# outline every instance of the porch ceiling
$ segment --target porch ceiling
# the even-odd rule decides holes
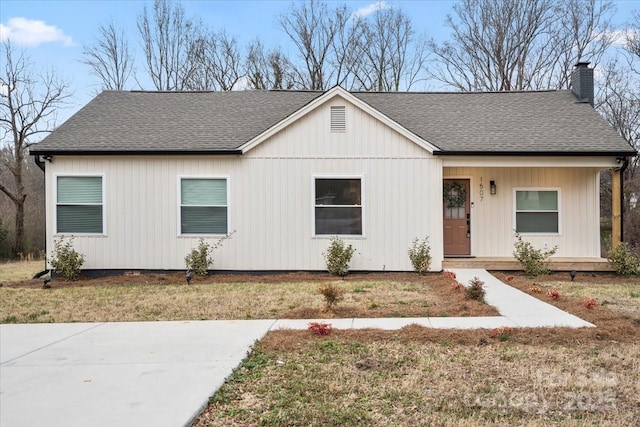
[[[443,167],[584,167],[606,169],[619,167],[623,164],[614,156],[562,156],[558,157],[546,156],[539,157],[535,156],[448,156],[442,157]]]

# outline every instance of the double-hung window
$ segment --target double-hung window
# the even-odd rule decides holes
[[[559,194],[558,190],[515,190],[516,207],[515,212],[516,231],[520,233],[559,233]]]
[[[228,228],[228,210],[227,187],[227,178],[181,178],[180,183],[180,234],[227,234]]]
[[[100,234],[104,233],[103,208],[103,178],[99,176],[56,176],[56,233]]]
[[[362,178],[315,178],[314,186],[315,192],[315,235],[363,235],[362,218]]]

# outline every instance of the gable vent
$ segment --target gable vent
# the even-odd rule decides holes
[[[346,132],[346,115],[345,106],[331,106],[331,132]]]

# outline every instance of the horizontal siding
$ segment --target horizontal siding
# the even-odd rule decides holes
[[[446,177],[460,177],[471,178],[472,224],[472,255],[480,257],[494,256],[501,257],[512,256],[514,239],[514,188],[560,188],[560,234],[534,235],[524,234],[523,239],[530,242],[538,248],[558,246],[557,257],[600,257],[598,170],[594,168],[479,168],[445,167],[442,174]],[[497,188],[497,195],[489,195],[489,180],[495,180]],[[480,194],[480,184],[484,185],[484,198]]]

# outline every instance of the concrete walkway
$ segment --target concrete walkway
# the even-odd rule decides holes
[[[485,301],[496,308],[507,323],[503,326],[522,327],[572,327],[576,328],[587,327],[594,327],[594,325],[525,293],[503,283],[484,269],[452,269],[460,283],[466,285],[476,276],[485,283],[484,287],[486,292]]]
[[[209,397],[223,384],[224,380],[245,357],[252,344],[270,330],[285,329],[306,329],[312,320],[248,320],[230,321],[34,324],[0,325],[0,427],[46,425],[50,427],[99,426],[138,426],[147,425],[171,427],[188,424],[207,403]],[[468,269],[455,269],[458,281],[466,285],[475,275],[485,282],[487,302],[497,307],[502,315],[493,317],[351,319],[317,319],[339,329],[379,328],[393,331],[413,323],[434,328],[493,328],[502,326],[523,327],[543,327],[556,326],[589,327],[593,325],[502,283],[484,270]]]

